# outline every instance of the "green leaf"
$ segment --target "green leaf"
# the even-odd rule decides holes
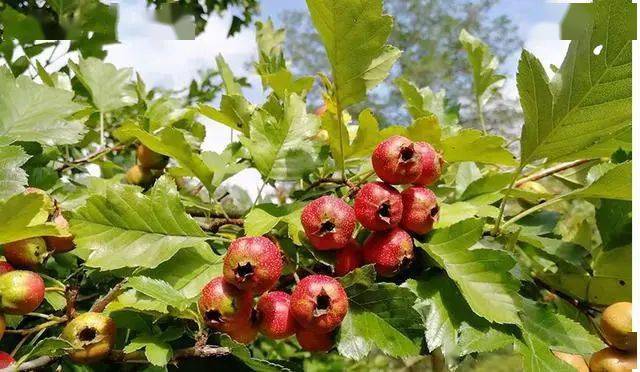
[[[306,103],[297,95],[292,94],[284,101],[284,115],[280,121],[265,111],[261,111],[253,117],[250,130],[250,137],[240,137],[241,142],[251,153],[255,165],[265,179],[284,180],[298,180],[306,174],[315,170],[318,150],[310,139],[317,134],[319,123],[317,116],[306,113]]]
[[[65,355],[68,351],[73,349],[73,345],[67,341],[60,338],[50,337],[41,340],[32,348],[18,360],[20,363],[37,358],[43,356],[57,357],[60,356]]]
[[[596,211],[596,222],[602,241],[604,248],[612,248],[627,244],[631,244],[632,240],[632,202],[626,201],[603,199]]]
[[[572,41],[563,63],[551,83],[538,60],[527,51],[523,51],[519,64],[517,80],[525,119],[522,135],[521,157],[523,165],[545,157],[549,162],[561,157],[565,160],[572,160],[571,155],[597,143],[606,141],[631,123],[631,39],[628,32],[634,25],[626,21],[626,15],[634,11],[633,4],[625,0],[594,1],[595,13],[594,24],[582,38]],[[581,157],[589,155],[582,152]]]
[[[524,330],[529,333],[534,335],[550,347],[556,350],[572,354],[589,355],[607,346],[596,336],[590,333],[580,324],[560,314],[556,313],[550,309],[534,303],[527,303],[521,316]]]
[[[145,349],[145,356],[150,363],[156,366],[165,366],[171,359],[173,355],[173,351],[170,345],[157,336],[146,335],[142,335],[133,339],[129,344],[124,347],[123,352],[126,353],[131,353],[138,350]]]
[[[184,309],[189,303],[188,299],[166,282],[162,280],[149,278],[142,276],[135,276],[127,279],[127,286],[134,289],[143,294],[178,309]]]
[[[425,329],[425,337],[428,349],[432,351],[440,347],[450,367],[452,367],[457,358],[473,352],[487,352],[499,349],[514,342],[514,336],[504,327],[497,326],[478,316],[473,312],[452,280],[441,274],[425,275],[421,278],[407,280],[406,285],[419,297],[414,307],[423,317]]]
[[[440,124],[448,135],[455,133],[458,129],[457,123],[458,119],[456,114],[448,112],[446,106],[445,90],[441,90],[435,94],[429,87],[425,87],[418,89],[416,85],[404,78],[397,78],[395,82],[404,100],[410,115],[415,119],[418,119],[425,116],[436,115]]]
[[[492,173],[482,176],[482,177],[471,182],[465,189],[460,198],[462,200],[467,200],[483,194],[491,193],[502,190],[508,186],[513,177],[513,173]]]
[[[482,203],[480,204],[475,203],[471,201],[456,202],[452,204],[443,203],[439,203],[440,209],[440,220],[433,226],[437,229],[446,228],[460,221],[472,218],[489,217],[496,218],[499,211],[496,207]]]
[[[416,243],[422,248],[439,264],[445,269],[450,278],[454,280],[456,284],[475,313],[493,322],[518,324],[520,321],[517,315],[519,308],[519,297],[517,292],[519,288],[519,283],[509,272],[515,264],[515,260],[506,252],[490,249],[470,249],[481,237],[483,230],[483,221],[478,219],[471,219],[462,221],[444,229],[437,229],[426,243]]]
[[[474,129],[465,129],[452,136],[443,139],[442,146],[445,160],[450,163],[458,162],[471,161],[480,163],[506,165],[513,165],[517,164],[515,157],[509,150],[505,148],[506,141],[503,137],[492,135],[483,135],[482,132]]]
[[[6,6],[0,13],[0,22],[3,26],[3,37],[11,42],[11,39],[15,39],[23,43],[27,43],[45,39],[45,37],[40,24],[37,19],[29,15],[21,13],[10,6]]]
[[[584,188],[575,191],[569,194],[571,197],[612,199],[625,200],[631,200],[632,196],[632,162],[627,162],[615,165],[596,178],[593,182]],[[594,170],[592,169],[590,173]]]
[[[62,230],[53,223],[47,222],[53,207],[50,200],[45,200],[45,196],[37,193],[23,194],[17,194],[5,201],[0,201],[0,244],[16,241],[33,237],[46,236],[63,236],[69,233]]]
[[[226,335],[221,336],[220,345],[229,349],[231,354],[245,364],[254,371],[263,372],[278,372],[282,371],[293,372],[293,369],[287,366],[287,362],[277,361],[273,361],[252,357],[250,350],[244,345],[236,342]]]
[[[199,179],[208,190],[212,191],[213,187],[212,183],[213,175],[213,171],[206,165],[201,156],[194,151],[183,135],[179,130],[172,128],[165,128],[157,135],[152,134],[145,131],[133,123],[130,122],[125,124],[117,130],[115,135],[122,140],[126,140],[132,138],[136,138],[146,146],[155,152],[171,157],[177,160],[181,167],[187,170]]]
[[[398,50],[385,44],[390,35],[393,21],[392,17],[383,14],[382,0],[369,0],[365,2],[352,0],[308,0],[307,4],[314,25],[317,30],[324,45],[332,68],[333,83],[336,89],[336,99],[340,107],[344,108],[359,102],[365,98],[366,91],[379,83],[386,77],[393,63],[399,56]]]
[[[245,218],[244,228],[246,236],[261,236],[267,234],[281,222],[286,223],[289,231],[289,236],[297,245],[301,245],[301,241],[298,234],[302,229],[298,228],[302,206],[300,203],[293,203],[282,206],[278,206],[274,204],[264,204],[258,205],[249,212]]]
[[[375,284],[376,277],[376,272],[373,264],[369,264],[355,269],[339,279],[345,290],[350,290],[351,287],[358,286],[362,286],[369,287]],[[352,290],[356,290],[355,288]]]
[[[216,63],[221,77],[223,81],[223,85],[226,91],[226,94],[230,96],[237,95],[241,95],[242,93],[240,84],[237,83],[233,74],[233,73],[221,54],[216,57]]]
[[[207,105],[200,105],[198,108],[201,114],[215,121],[225,125],[232,129],[236,130],[249,137],[250,122],[255,112],[256,108],[243,97],[241,96],[233,96],[223,95],[221,99],[220,108],[219,110]]]
[[[75,253],[86,260],[86,266],[97,267],[103,270],[111,270],[127,267],[140,267],[153,268],[173,257],[179,250],[189,247],[206,246],[206,235],[194,220],[184,212],[175,184],[170,178],[163,176],[156,183],[147,196],[119,185],[108,188],[106,196],[93,195],[88,198],[85,204],[73,213],[70,220],[71,230],[74,235],[77,246]]]
[[[131,289],[124,292],[108,305],[105,311],[108,313],[120,312],[126,310],[134,310],[137,312],[156,314],[168,314],[170,313],[168,305],[160,301],[155,300],[133,289]]]
[[[419,314],[407,305],[414,303],[416,297],[408,288],[401,288],[389,283],[378,283],[370,286],[354,285],[347,289],[350,301],[350,309],[341,326],[337,346],[340,354],[349,358],[359,360],[365,358],[375,346],[386,354],[395,357],[405,357],[418,355],[420,350],[419,341],[423,331]]]
[[[517,349],[523,356],[523,364],[525,372],[575,372],[575,369],[568,364],[555,357],[549,349],[549,346],[544,342],[531,333],[524,332],[523,337],[524,343],[522,342],[517,343]]]
[[[134,105],[137,101],[137,95],[134,87],[130,80],[133,72],[132,68],[117,69],[113,64],[107,63],[93,57],[85,59],[80,58],[77,64],[69,60],[69,68],[75,73],[77,78],[89,92],[93,104],[97,110],[103,113],[108,112],[124,107]]]
[[[215,277],[221,275],[222,271],[222,256],[214,254],[210,248],[202,246],[202,247],[185,248],[176,253],[171,259],[163,263],[156,268],[142,272],[143,275],[153,278],[162,280],[166,282],[181,293],[185,298],[192,298],[196,297],[208,282]]]
[[[26,76],[21,76],[15,79],[10,71],[5,66],[0,66],[0,89],[3,93],[0,97],[0,137],[6,137],[11,141],[33,141],[48,145],[54,145],[73,144],[79,141],[84,133],[84,127],[80,122],[67,121],[68,117],[82,108],[82,106],[73,102],[73,92],[58,89],[35,83]]]
[[[15,194],[23,191],[24,187],[27,183],[27,173],[20,167],[26,163],[30,156],[26,154],[22,148],[18,146],[0,146],[0,200],[5,199]]]
[[[491,52],[488,45],[481,40],[462,29],[459,36],[459,40],[466,51],[472,72],[473,80],[473,86],[474,94],[479,105],[481,106],[485,104],[494,90],[498,88],[504,80],[505,76],[496,73],[498,66],[498,59]]]

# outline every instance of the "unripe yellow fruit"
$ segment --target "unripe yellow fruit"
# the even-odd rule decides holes
[[[575,368],[579,372],[589,372],[589,369],[585,360],[582,356],[573,354],[565,353],[557,351],[553,351],[554,355],[558,358]]]
[[[125,175],[126,182],[130,184],[144,186],[149,185],[153,182],[154,178],[153,174],[150,169],[144,168],[139,165],[135,165],[129,169]]]
[[[116,333],[116,326],[113,320],[108,316],[101,313],[92,312],[88,312],[80,315],[69,322],[65,327],[62,333],[62,338],[70,342],[78,350],[70,353],[69,356],[74,362],[82,364],[87,364],[99,361],[106,357],[112,349],[115,341]]]
[[[143,145],[139,145],[137,148],[136,153],[138,164],[144,168],[151,169],[163,169],[167,165],[168,161],[168,157],[153,151],[147,147]]]
[[[602,314],[600,325],[605,337],[611,345],[621,350],[628,351],[636,351],[637,337],[636,333],[632,331],[632,304],[628,302],[619,302],[608,306]]]
[[[591,372],[630,372],[636,368],[636,357],[635,353],[628,353],[609,347],[596,352],[592,355],[589,366]]]

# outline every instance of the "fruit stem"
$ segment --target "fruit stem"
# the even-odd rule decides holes
[[[104,114],[101,110],[100,113],[100,148],[101,150],[104,149],[105,145],[105,141],[104,126]]]
[[[339,136],[340,150],[340,162],[341,178],[346,181],[345,166],[344,156],[343,131],[343,126],[344,128],[342,113],[342,106],[339,98],[336,93],[336,111],[338,127]]]
[[[513,217],[503,224],[503,229],[510,225],[527,216],[539,210],[547,207],[560,201],[569,194],[562,194],[564,195],[559,195],[540,204],[534,206],[524,211]]]
[[[565,163],[561,163],[555,166],[548,168],[544,169],[541,171],[533,173],[522,178],[515,183],[515,187],[518,187],[527,182],[531,181],[535,181],[565,170],[596,160],[597,159],[582,159],[574,161]]]
[[[507,201],[512,189],[513,189],[515,184],[523,169],[524,165],[523,166],[522,162],[515,172],[511,181],[505,193],[500,205],[499,213],[495,221],[495,225],[492,233],[495,237],[500,231],[500,225],[502,221]]]

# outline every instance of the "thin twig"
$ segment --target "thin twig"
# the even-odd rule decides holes
[[[25,335],[29,335],[36,332],[67,321],[67,316],[56,318],[46,322],[40,324],[34,327],[26,329],[16,329],[14,330],[10,329],[4,331],[7,333]]]
[[[514,186],[518,187],[527,182],[536,181],[559,172],[593,161],[595,159],[580,159],[572,162],[562,163],[552,167],[544,169],[538,172],[533,173],[520,179],[516,182]]]
[[[233,225],[241,227],[245,226],[244,225],[244,219],[238,218],[216,218],[204,223],[200,223],[201,228],[207,231],[215,233],[223,226],[228,225]]]
[[[122,144],[118,145],[112,147],[100,149],[82,158],[73,160],[69,162],[62,165],[56,169],[58,173],[81,164],[88,163],[101,157],[105,155],[110,152],[119,152],[127,146]]]
[[[124,291],[123,287],[126,281],[124,280],[114,286],[109,292],[102,297],[98,299],[90,309],[91,312],[101,312],[105,309],[108,304],[114,300]]]
[[[74,286],[67,286],[65,293],[66,302],[65,311],[67,318],[71,319],[75,318],[76,314],[76,304],[78,297],[79,292],[79,288]]]

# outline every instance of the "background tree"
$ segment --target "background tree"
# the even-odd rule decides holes
[[[394,79],[402,75],[420,87],[428,86],[434,91],[446,90],[447,109],[457,111],[457,106],[451,102],[460,102],[462,121],[473,121],[472,125],[476,126],[471,85],[467,56],[458,41],[458,35],[463,28],[486,42],[501,63],[523,44],[518,35],[518,27],[505,15],[492,15],[499,0],[390,0],[385,3],[386,10],[394,17],[394,26],[389,42],[404,52],[392,71],[389,79],[382,83],[370,96],[366,105],[375,107],[385,125],[408,122],[407,112],[400,109],[403,100],[394,84]],[[285,11],[281,17],[288,34],[286,48],[292,62],[292,70],[303,75],[327,70],[328,62],[322,50],[320,41],[307,12],[303,11]],[[492,103],[490,109],[501,114],[500,122],[518,115],[514,103],[498,97]],[[313,104],[319,104],[319,95],[315,94]],[[495,128],[495,121],[491,120],[487,126]]]

